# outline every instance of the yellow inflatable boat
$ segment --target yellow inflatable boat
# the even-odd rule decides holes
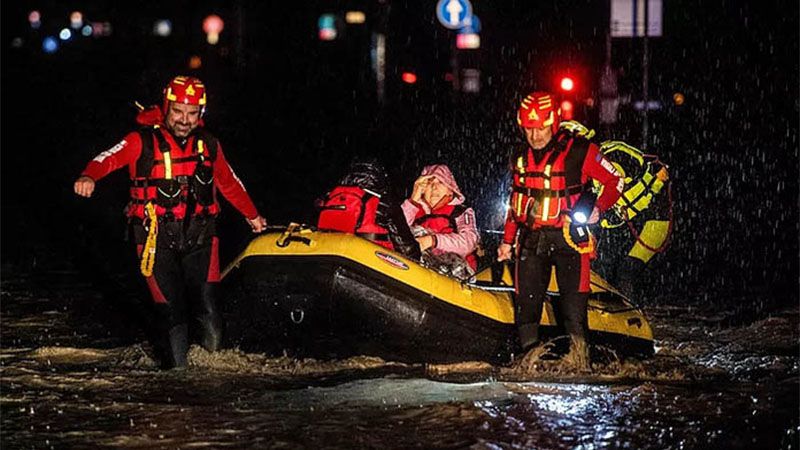
[[[354,235],[316,231],[293,224],[283,232],[268,233],[255,238],[223,272],[224,299],[222,307],[230,343],[246,350],[322,358],[340,358],[355,355],[372,355],[395,361],[440,363],[475,360],[504,364],[517,349],[511,282],[508,269],[499,274],[487,269],[477,275],[474,282],[466,283],[435,272],[410,259]],[[606,345],[625,355],[650,356],[653,352],[653,333],[643,312],[593,272],[591,280],[592,290],[588,307],[588,323],[591,343]],[[540,333],[545,337],[559,335],[555,311],[558,305],[557,284],[552,280],[541,321]]]

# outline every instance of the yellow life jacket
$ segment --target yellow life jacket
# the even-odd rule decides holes
[[[613,210],[619,221],[613,223],[607,219],[601,220],[601,227],[606,228],[615,228],[621,225],[649,207],[652,200],[662,189],[669,177],[665,165],[656,158],[646,158],[645,154],[638,149],[621,141],[608,140],[600,144],[600,150],[624,178],[625,189],[614,206]],[[626,174],[623,166],[614,161],[614,152],[624,153],[643,167],[642,174],[635,179],[630,174]],[[576,121],[564,121],[558,126],[576,135],[589,139],[595,135],[595,131]],[[596,190],[602,191],[602,185],[595,184]]]
[[[625,189],[614,206],[614,212],[620,220],[617,224],[605,219],[601,220],[601,226],[605,228],[613,228],[621,225],[649,207],[652,200],[663,188],[669,177],[665,165],[656,159],[648,160],[642,152],[634,147],[620,141],[605,141],[600,146],[600,150],[624,176]],[[635,179],[629,176],[619,164],[614,163],[614,157],[610,156],[615,152],[621,152],[627,155],[643,167],[642,173]]]

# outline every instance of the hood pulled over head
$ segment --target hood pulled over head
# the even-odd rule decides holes
[[[451,171],[447,165],[441,164],[435,164],[424,167],[420,176],[433,176],[439,180],[443,184],[453,191],[454,199],[452,203],[459,204],[465,202],[465,197],[461,191]]]

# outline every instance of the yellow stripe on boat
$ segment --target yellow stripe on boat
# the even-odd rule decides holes
[[[504,324],[514,324],[514,311],[511,295],[505,292],[490,291],[468,285],[424,267],[417,262],[357,236],[341,233],[321,232],[304,229],[293,233],[294,237],[303,238],[305,242],[290,240],[283,248],[277,243],[285,235],[281,233],[264,234],[254,239],[246,248],[224,271],[223,278],[246,258],[263,256],[276,257],[302,256],[335,257],[347,259],[407,285],[430,296],[432,301],[438,300]],[[590,330],[625,335],[652,341],[652,330],[640,311],[631,305],[624,307],[612,307],[592,295],[589,300],[588,325]],[[620,294],[593,272],[591,278],[592,294],[607,292],[614,296]],[[541,325],[555,325],[554,314],[550,303],[545,303],[541,321]],[[549,288],[554,293],[557,289],[555,280],[551,279]],[[476,277],[485,280],[485,272]]]

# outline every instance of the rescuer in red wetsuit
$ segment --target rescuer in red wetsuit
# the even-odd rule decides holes
[[[206,104],[206,91],[202,81],[192,77],[178,76],[173,79],[164,90],[163,106],[142,110],[136,120],[143,128],[128,134],[117,144],[96,156],[88,165],[74,184],[74,191],[80,196],[91,197],[97,180],[122,167],[128,166],[131,182],[131,199],[126,209],[141,261],[141,269],[155,304],[157,327],[164,342],[155,342],[155,347],[163,352],[162,365],[167,368],[185,366],[189,342],[189,318],[200,339],[200,344],[211,352],[219,348],[221,337],[221,320],[217,312],[215,293],[220,280],[219,243],[215,229],[215,219],[221,209],[216,197],[219,191],[244,216],[255,234],[265,230],[266,221],[258,212],[241,182],[227,162],[219,141],[203,127],[202,117]]]
[[[597,180],[603,189],[592,210],[584,212],[590,225],[596,223],[602,213],[616,202],[623,188],[623,181],[595,144],[566,130],[559,130],[560,111],[556,106],[553,96],[545,92],[534,92],[523,99],[516,118],[529,145],[512,155],[511,164],[513,185],[502,244],[498,247],[498,261],[510,259],[512,246],[517,245],[515,317],[522,349],[527,350],[539,341],[538,326],[551,274],[551,267],[555,266],[560,297],[558,301],[565,328],[571,337],[571,350],[581,365],[589,368],[588,349],[585,339],[587,324],[587,307],[593,240],[577,244],[571,233],[570,216],[582,195],[587,195],[593,180]]]

